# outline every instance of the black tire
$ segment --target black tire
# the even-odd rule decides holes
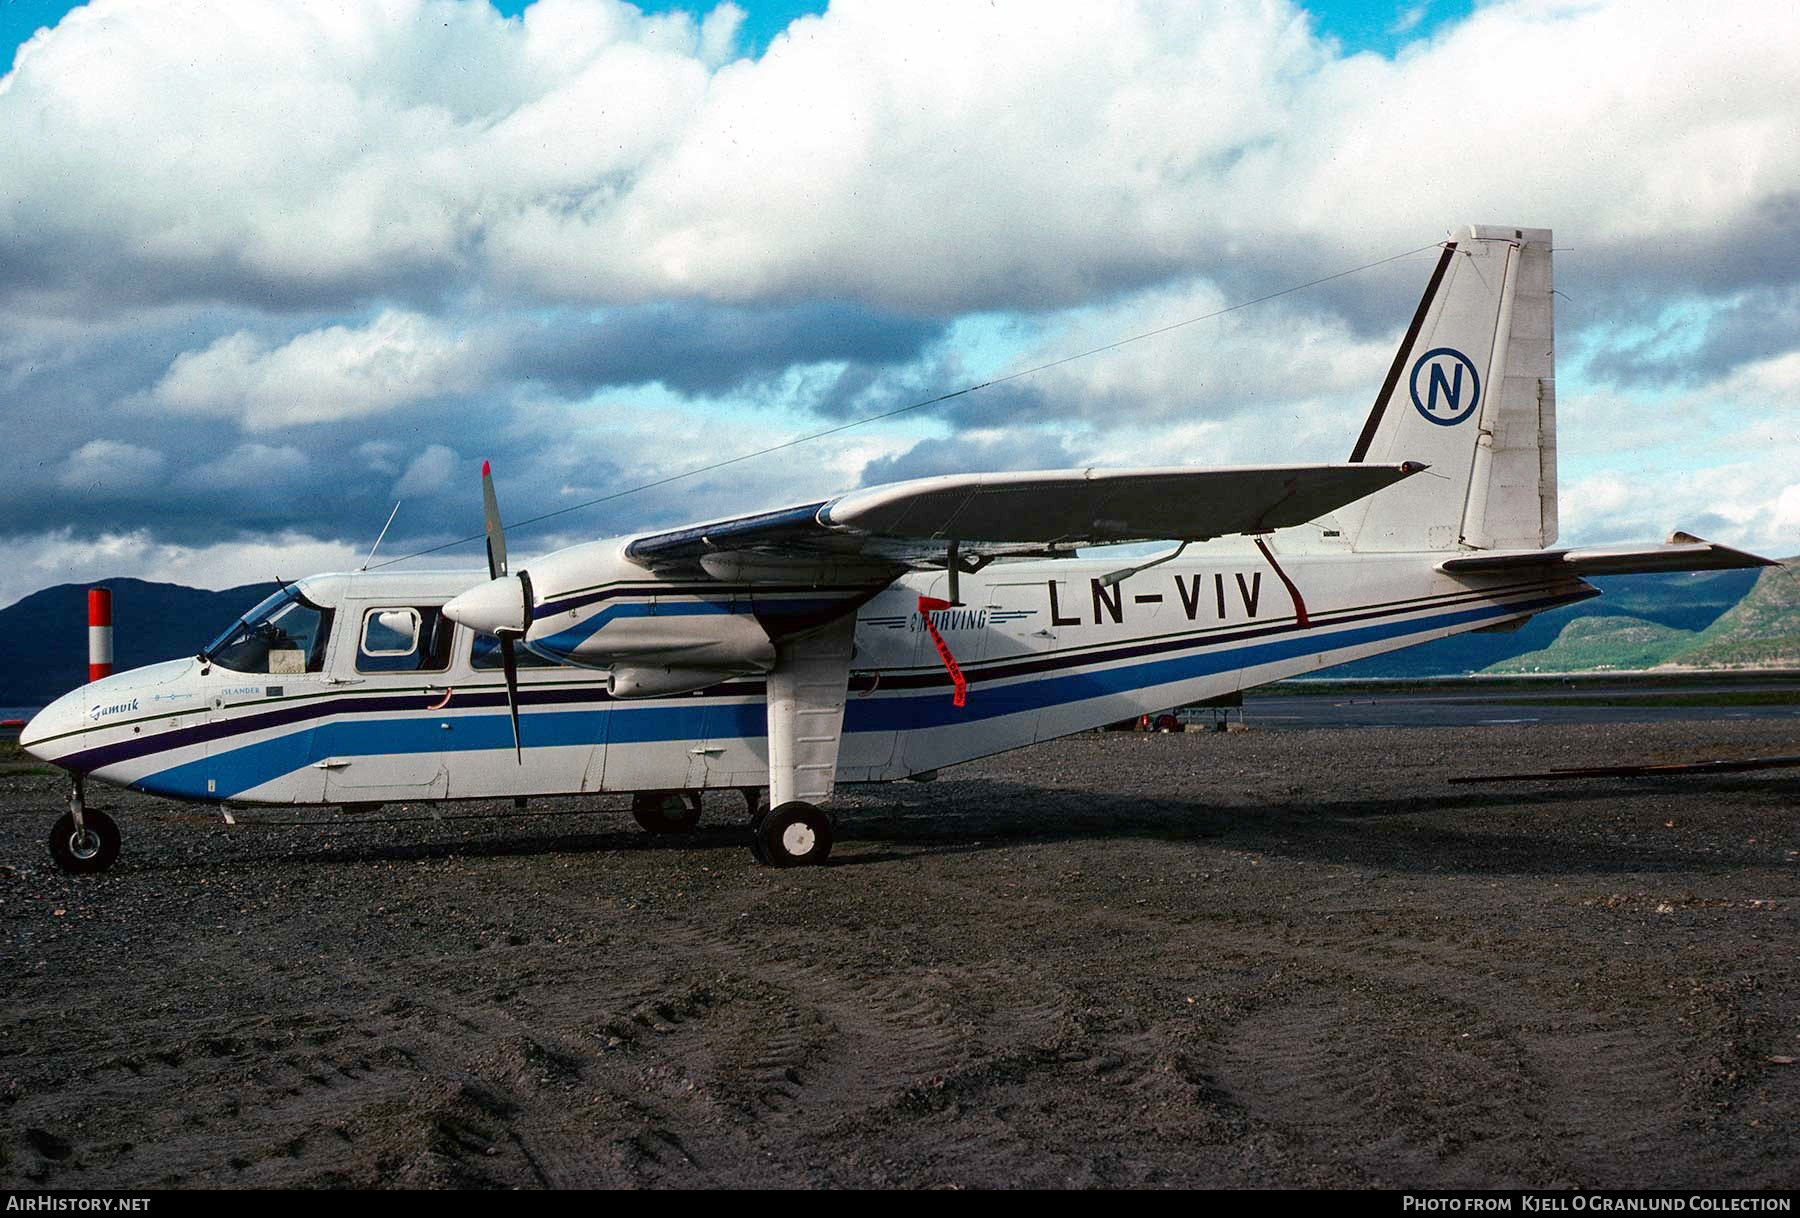
[[[58,867],[71,874],[92,874],[105,871],[115,862],[120,852],[121,834],[115,822],[106,813],[96,810],[86,810],[84,814],[85,834],[77,835],[73,815],[65,812],[55,823],[49,837],[49,850]]]
[[[632,813],[639,826],[649,832],[658,834],[691,832],[700,822],[702,811],[701,797],[696,792],[641,792],[633,796]]]
[[[753,850],[761,863],[778,868],[818,865],[828,858],[835,839],[830,816],[822,810],[802,801],[792,801],[768,812],[753,832]]]
[[[761,801],[760,793],[745,789],[744,793],[749,805],[749,843],[754,860],[760,864],[769,866],[769,860],[761,837],[762,825],[768,814],[768,806]],[[756,798],[749,798],[754,794]]]

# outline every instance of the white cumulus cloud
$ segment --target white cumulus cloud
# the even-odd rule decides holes
[[[151,393],[155,401],[173,412],[235,418],[252,432],[377,414],[419,400],[472,387],[483,372],[484,359],[468,339],[444,333],[431,319],[414,313],[386,309],[366,327],[332,326],[300,335],[275,348],[245,330],[221,338],[202,351],[185,353],[176,359]]]
[[[1721,248],[1798,221],[1800,8],[1727,0],[1706,6],[1537,0],[1491,3],[1390,58],[1339,55],[1299,7],[1279,2],[964,3],[959,0],[849,0],[794,24],[757,59],[730,57],[738,10],[647,17],[619,0],[539,0],[518,20],[457,0],[350,0],[329,6],[246,0],[160,4],[97,0],[27,47],[0,86],[0,142],[9,160],[0,224],[20,290],[183,298],[348,299],[449,281],[601,303],[687,294],[734,300],[847,295],[918,312],[1070,303],[1111,287],[1309,251],[1393,252],[1460,221],[1514,221],[1576,230],[1581,248],[1621,263],[1657,251],[1700,277]]]
[[[449,485],[461,459],[455,451],[444,445],[432,444],[411,461],[392,489],[397,496],[428,494],[442,489]]]
[[[58,473],[58,480],[64,487],[77,491],[113,492],[134,490],[155,485],[162,475],[167,463],[162,452],[144,446],[97,438],[86,443],[72,453]]]

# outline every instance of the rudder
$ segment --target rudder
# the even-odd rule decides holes
[[[1340,512],[1338,523],[1356,551],[1453,551],[1471,549],[1538,549],[1553,542],[1557,532],[1551,231],[1473,225],[1466,236],[1447,242],[1350,459],[1354,462],[1423,461],[1431,470]]]

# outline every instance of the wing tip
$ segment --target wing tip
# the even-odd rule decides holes
[[[1671,532],[1664,543],[1671,546],[1707,546],[1715,551],[1733,554],[1749,560],[1740,565],[1747,567],[1760,566],[1784,566],[1783,562],[1734,547],[1710,541],[1685,530],[1678,529]]]

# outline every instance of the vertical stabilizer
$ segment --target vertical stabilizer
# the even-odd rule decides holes
[[[1339,523],[1358,551],[1449,551],[1498,548],[1542,548],[1557,534],[1551,240],[1550,230],[1476,226],[1446,244],[1350,459],[1355,462],[1424,461],[1431,470],[1339,513]]]

